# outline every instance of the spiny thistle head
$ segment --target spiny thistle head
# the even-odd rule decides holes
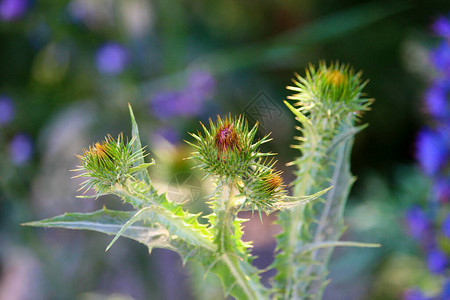
[[[239,188],[241,192],[240,196],[244,197],[243,207],[250,208],[252,211],[256,209],[260,211],[270,211],[274,209],[277,202],[283,199],[286,195],[285,185],[281,176],[282,172],[280,171],[276,171],[273,167],[274,162],[272,160],[265,168],[257,168],[254,172],[252,178]]]
[[[216,122],[209,120],[209,130],[201,123],[203,129],[203,133],[191,134],[195,139],[196,143],[186,142],[196,148],[191,158],[195,158],[202,162],[198,167],[205,171],[206,173],[228,178],[232,180],[236,180],[244,176],[249,172],[249,168],[258,164],[262,157],[272,155],[269,153],[261,153],[258,148],[261,144],[270,140],[267,135],[259,141],[253,142],[257,131],[257,123],[250,131],[247,122],[242,116],[232,118],[230,115],[223,120],[219,115]]]
[[[281,176],[281,171],[275,171],[277,172],[272,172],[267,175],[267,176],[263,177],[261,186],[263,190],[268,196],[272,197],[275,193],[281,189],[281,190],[286,186],[283,184],[283,180]]]
[[[292,79],[295,86],[288,86],[287,89],[297,92],[287,98],[295,101],[294,105],[299,107],[301,113],[309,113],[312,118],[339,118],[345,115],[349,115],[357,117],[365,111],[369,110],[369,106],[374,100],[363,97],[362,90],[368,82],[361,80],[362,72],[355,73],[354,69],[347,64],[331,63],[328,67],[325,62],[320,62],[318,68],[311,65],[306,70],[305,78],[295,73],[296,79]]]
[[[87,178],[82,184],[81,190],[84,189],[86,191],[93,187],[98,195],[103,194],[109,190],[116,183],[122,184],[126,179],[131,178],[144,167],[148,167],[152,163],[135,166],[136,162],[142,157],[145,156],[143,148],[133,152],[133,147],[135,138],[125,142],[121,133],[116,140],[109,134],[104,141],[95,143],[87,149],[83,150],[82,155],[77,155],[81,163],[75,171],[79,171],[84,172],[74,177],[83,177]]]

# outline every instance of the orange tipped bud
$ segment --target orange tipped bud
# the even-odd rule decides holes
[[[265,191],[271,194],[275,192],[279,189],[283,189],[285,186],[283,182],[283,180],[281,176],[281,172],[276,172],[268,175],[263,179],[264,181],[263,185],[265,190]]]

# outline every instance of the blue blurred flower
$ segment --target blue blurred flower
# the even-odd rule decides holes
[[[430,227],[430,222],[425,213],[419,206],[412,206],[406,213],[406,221],[409,234],[413,237],[417,239],[423,238]]]
[[[444,178],[439,178],[435,183],[433,188],[435,197],[441,202],[444,203],[450,202],[450,177],[442,177]]]
[[[152,97],[151,104],[152,109],[156,116],[161,119],[165,119],[182,114],[183,109],[182,105],[184,101],[182,92],[178,91],[162,91],[157,93]]]
[[[444,17],[440,17],[433,23],[432,28],[435,33],[445,38],[450,38],[450,20]]]
[[[450,215],[449,213],[442,223],[442,233],[448,238],[450,238]]]
[[[431,60],[434,66],[437,70],[442,72],[445,75],[450,76],[450,46],[448,41],[442,41],[438,47],[431,52]]]
[[[450,91],[448,84],[441,81],[435,81],[425,94],[425,99],[427,110],[433,117],[440,119],[445,118],[450,116],[450,106],[447,100],[447,95]]]
[[[428,252],[427,257],[427,265],[430,272],[437,274],[443,273],[448,264],[448,260],[446,256],[441,250],[437,249],[433,249]]]
[[[443,137],[441,133],[425,128],[420,131],[417,138],[417,151],[416,155],[419,162],[422,168],[427,175],[436,175],[439,171],[441,167],[445,164],[448,159],[449,150]]]
[[[101,73],[106,74],[115,75],[121,73],[126,66],[128,62],[128,54],[125,48],[119,44],[114,42],[110,42],[105,44],[99,48],[96,54],[96,64],[97,68]]]
[[[442,288],[441,297],[440,299],[445,300],[446,300],[450,299],[450,282],[447,277],[447,281],[444,284]]]
[[[31,138],[25,134],[21,133],[14,136],[9,145],[9,152],[11,159],[14,164],[19,166],[24,164],[31,158],[33,151],[33,144]]]
[[[428,299],[420,290],[416,289],[409,289],[411,290],[407,290],[403,295],[403,300],[426,300]]]
[[[12,21],[17,19],[23,16],[25,13],[27,9],[28,5],[28,1],[26,0],[0,0],[0,20],[5,21]]]
[[[156,136],[164,138],[166,140],[172,144],[176,144],[180,141],[180,137],[177,131],[171,127],[166,126],[157,130],[155,133]]]
[[[178,116],[193,116],[201,114],[204,107],[204,103],[207,99],[208,95],[212,93],[215,87],[215,83],[214,79],[210,73],[203,71],[196,71],[190,74],[186,87],[180,91],[175,91],[171,90],[158,92],[151,99],[150,105],[155,116],[161,119],[166,119]]]
[[[193,94],[197,98],[203,98],[211,94],[215,87],[215,81],[213,77],[209,72],[202,70],[196,70],[190,74],[188,80],[188,84],[186,92]]]
[[[9,97],[4,96],[0,96],[0,126],[5,125],[11,122],[11,121],[14,117],[15,112],[14,105],[12,101]]]

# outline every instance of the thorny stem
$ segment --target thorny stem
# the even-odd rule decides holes
[[[234,277],[236,281],[245,293],[249,299],[256,300],[264,299],[264,297],[259,290],[254,288],[254,285],[251,285],[251,280],[249,276],[245,274],[245,272],[240,265],[240,260],[234,252],[230,253],[233,249],[227,249],[226,241],[233,238],[226,235],[233,235],[234,233],[229,230],[230,228],[234,229],[233,222],[235,216],[233,214],[236,198],[234,197],[235,189],[233,182],[222,182],[223,190],[223,196],[221,200],[219,209],[223,210],[223,214],[219,213],[218,216],[223,215],[223,220],[219,221],[222,227],[220,230],[221,234],[219,247],[223,252],[219,258],[228,266],[230,272]]]
[[[300,206],[291,210],[289,214],[290,216],[290,230],[288,243],[287,247],[284,251],[289,254],[288,261],[286,267],[287,279],[284,299],[299,299],[298,289],[293,286],[293,280],[296,276],[295,272],[296,260],[296,244],[299,238],[301,228],[300,223],[304,214],[305,206]],[[315,155],[311,155],[316,153],[317,143],[316,138],[311,138],[311,146],[308,152],[310,154],[303,167],[305,171],[301,173],[306,177],[299,182],[301,183],[295,185],[293,195],[295,196],[308,194],[308,193],[312,186],[315,172],[316,173],[313,166],[314,164]],[[293,295],[290,295],[291,291]]]

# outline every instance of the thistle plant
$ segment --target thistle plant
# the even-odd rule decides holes
[[[82,152],[76,177],[85,177],[81,190],[93,190],[95,198],[107,194],[113,194],[134,206],[134,211],[116,211],[105,208],[91,213],[72,213],[25,224],[32,226],[95,230],[114,236],[107,249],[121,236],[133,239],[147,246],[150,252],[153,248],[163,248],[178,252],[184,263],[194,260],[204,267],[205,273],[214,273],[221,279],[225,294],[241,299],[320,299],[326,283],[327,265],[334,246],[378,246],[374,244],[338,241],[344,230],[343,212],[350,188],[354,180],[350,172],[350,156],[354,135],[365,126],[355,126],[356,121],[372,102],[363,96],[362,90],[366,83],[361,81],[361,73],[355,73],[348,65],[321,63],[317,69],[311,66],[303,78],[296,74],[295,86],[287,88],[297,93],[289,97],[293,104],[285,102],[300,124],[298,144],[293,146],[301,151],[299,157],[289,164],[296,167],[296,180],[291,183],[293,193],[290,197],[279,170],[275,168],[275,154],[261,151],[260,146],[271,141],[269,135],[257,139],[258,123],[251,128],[243,116],[211,119],[207,125],[200,123],[201,129],[186,142],[194,148],[190,158],[197,162],[196,167],[213,180],[213,191],[206,200],[213,212],[205,216],[208,222],[204,224],[198,221],[200,214],[191,214],[184,208],[184,204],[171,201],[154,187],[147,170],[154,162],[145,162],[147,154],[140,141],[138,128],[131,107],[132,137],[126,141],[121,134],[116,140],[110,136]],[[251,243],[242,241],[242,223],[247,220],[238,217],[239,212],[249,210],[259,214],[277,212],[283,232],[277,236],[277,249],[273,266],[278,272],[269,288],[260,282],[258,274],[263,271],[252,266]]]

